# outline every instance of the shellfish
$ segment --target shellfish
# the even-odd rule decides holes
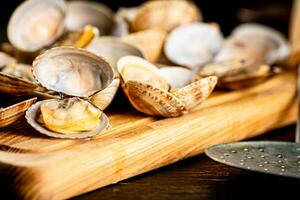
[[[142,31],[141,31],[130,34],[123,37],[122,36],[122,40],[126,42],[135,46],[141,50],[149,61],[152,62],[157,62],[158,60],[161,56],[165,39],[167,35],[167,32],[157,29],[150,29]]]
[[[205,64],[213,60],[214,57],[220,49],[223,42],[223,37],[218,25],[211,23],[212,24],[202,23],[198,22],[180,26],[174,29],[169,35],[166,39],[164,50],[166,57],[172,62],[176,64],[188,67],[192,69],[196,72],[199,72],[200,68]]]
[[[105,36],[107,37],[96,37],[84,48],[87,50],[97,55],[102,57],[112,65],[114,69],[114,79],[108,87],[94,95],[90,97],[90,101],[99,108],[103,110],[109,105],[117,91],[120,83],[119,74],[117,71],[117,62],[121,57],[129,55],[133,55],[144,58],[144,54],[137,48],[131,45],[124,42],[120,39],[115,37],[111,37]]]
[[[0,108],[0,128],[3,127],[7,126],[18,120],[21,116],[22,117],[25,112],[36,100],[36,98],[32,98],[24,100],[23,100],[19,102],[12,105],[8,106],[4,108]]]
[[[206,65],[200,72],[200,76],[204,76],[215,75],[219,77],[218,87],[233,89],[237,89],[252,85],[261,82],[270,76],[280,72],[279,68],[274,68],[270,66],[285,59],[289,53],[289,46],[283,35],[274,29],[258,24],[243,24],[234,29],[230,37],[225,42],[222,48],[215,58],[213,63]]]
[[[16,9],[9,20],[7,32],[9,41],[19,50],[26,52],[35,52],[44,47],[50,45],[58,38],[62,35],[64,29],[65,11],[66,4],[63,0],[28,0],[19,5]]]
[[[176,117],[188,112],[188,110],[198,105],[202,102],[209,96],[217,82],[217,77],[212,76],[195,81],[181,88],[177,88],[172,92],[170,85],[177,81],[171,81],[164,77],[163,73],[156,66],[141,58],[133,56],[124,56],[118,62],[118,70],[122,78],[122,83],[121,85],[126,95],[133,106],[139,111],[152,116]]]
[[[183,0],[174,0],[170,1],[162,0],[156,1],[149,1],[145,3],[140,6],[131,23],[132,31],[139,31],[149,29],[161,29],[168,32],[174,28],[181,25],[186,24],[193,22],[202,20],[202,16],[201,12],[197,7],[197,6],[189,1]]]
[[[108,119],[104,113],[98,108],[87,100],[91,96],[106,88],[112,83],[114,75],[113,68],[105,60],[98,56],[85,50],[69,47],[59,47],[48,50],[33,61],[33,73],[38,82],[47,89],[52,90],[71,97],[72,98],[54,99],[41,101],[31,106],[26,113],[26,118],[29,124],[41,133],[52,137],[65,138],[82,138],[91,137],[99,133],[109,125]]]
[[[79,1],[72,1],[67,3],[67,11],[65,25],[66,29],[73,32],[82,30],[85,26],[89,25],[94,26],[100,30],[100,35],[104,35],[109,33],[114,23],[113,18],[113,12],[110,8],[103,4],[97,2]]]

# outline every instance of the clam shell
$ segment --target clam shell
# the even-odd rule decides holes
[[[9,40],[16,48],[25,52],[34,52],[40,49],[53,43],[56,39],[62,35],[64,27],[65,11],[65,2],[62,0],[27,0],[22,3],[14,12],[9,21],[8,26],[8,36]]]
[[[111,65],[117,72],[117,62],[121,57],[125,56],[132,55],[144,58],[145,57],[143,53],[137,48],[129,44],[124,42],[118,38],[114,37],[95,37],[91,42],[91,43],[86,46],[85,49],[97,55],[102,57],[108,61]]]
[[[20,96],[32,93],[34,90],[38,88],[37,84],[34,83],[17,77],[0,72],[0,93],[4,93],[17,96]]]
[[[181,115],[187,112],[185,105],[176,97],[172,94],[166,91],[148,84],[140,82],[134,81],[128,81],[124,83],[126,84],[122,84],[122,88],[133,106],[139,111],[146,114],[153,116],[176,117]]]
[[[122,17],[118,16],[115,16],[114,19],[114,26],[112,28],[110,35],[117,37],[122,37],[128,34],[129,34],[129,25],[126,20]]]
[[[120,84],[120,80],[119,77],[115,77],[114,79],[108,87],[101,91],[89,97],[90,102],[101,110],[105,110],[110,104],[115,96],[118,90]]]
[[[189,1],[177,0],[170,1],[162,0],[156,1],[149,1],[141,5],[136,15],[132,21],[131,25],[132,31],[139,31],[149,29],[161,29],[167,31],[167,32],[178,26],[189,23],[202,20],[202,15],[199,9],[194,4]]]
[[[230,60],[238,60],[236,59],[245,60],[248,62],[250,67],[254,67],[259,66],[265,64],[271,65],[275,63],[284,60],[288,56],[289,52],[289,46],[287,41],[283,35],[279,32],[273,29],[263,25],[255,24],[244,24],[240,25],[232,31],[232,33],[228,39],[225,42],[222,48],[215,58],[214,62],[222,62]]]
[[[259,84],[260,83],[266,80],[270,77],[282,71],[275,69],[277,68],[272,69],[269,65],[263,65],[251,71],[246,71],[243,73],[238,74],[229,76],[226,76],[222,77],[218,83],[217,87],[221,89],[232,90],[244,89],[244,88]]]
[[[0,70],[4,67],[12,64],[17,63],[17,60],[9,55],[3,52],[0,52]]]
[[[164,50],[166,57],[172,62],[178,65],[185,66],[190,68],[197,72],[198,72],[203,65],[209,62],[213,59],[215,55],[220,49],[223,42],[223,37],[218,25],[214,24],[208,24],[198,22],[200,23],[193,23],[181,26],[176,28],[171,32],[167,38],[165,43]]]
[[[146,57],[150,62],[154,62],[158,61],[161,56],[165,39],[167,35],[167,32],[157,29],[151,29],[142,31],[130,34],[123,37],[122,36],[122,40],[138,48],[143,52]]]
[[[4,127],[9,125],[16,121],[21,117],[22,117],[26,110],[35,102],[37,98],[30,98],[32,99],[25,100],[16,104],[10,106],[5,108],[1,108],[0,111],[0,127]]]
[[[208,77],[192,83],[184,87],[177,90],[173,93],[168,91],[168,87],[164,87],[164,80],[168,86],[167,81],[164,77],[160,75],[160,70],[150,63],[143,59],[132,56],[127,56],[120,59],[118,63],[118,70],[121,76],[122,86],[124,92],[133,106],[139,111],[152,116],[176,117],[188,112],[187,110],[201,103],[205,99],[206,99],[213,89],[216,84],[217,78],[215,77]],[[144,76],[138,76],[143,71]],[[134,70],[138,70],[138,74],[136,74]],[[175,80],[176,77],[172,76]]]
[[[218,78],[215,76],[208,76],[210,77],[203,78],[188,85],[180,89],[175,91],[173,94],[182,102],[183,102],[188,110],[200,104],[205,100],[206,100],[216,86]]]
[[[104,35],[109,33],[114,23],[113,18],[113,12],[110,8],[103,4],[97,2],[79,1],[72,1],[67,3],[67,12],[65,26],[67,30],[72,31],[79,31],[83,29],[86,25],[91,25],[97,27],[100,31],[100,35]]]
[[[112,83],[114,75],[112,67],[105,60],[98,56],[85,50],[71,47],[58,47],[56,48],[52,48],[36,58],[33,63],[33,74],[41,85],[50,90],[51,90],[72,96],[83,97],[88,97],[104,89]],[[92,76],[92,78],[87,76]]]
[[[189,69],[181,67],[173,66],[169,66],[171,67],[163,67],[159,69],[159,73],[165,78],[172,88],[180,88],[184,87],[189,84],[195,81],[197,75],[194,73]]]
[[[107,117],[103,112],[101,115],[101,120],[99,124],[95,129],[91,131],[73,134],[60,134],[49,130],[37,122],[37,119],[40,113],[40,107],[42,103],[44,103],[52,101],[57,101],[56,99],[52,99],[50,100],[46,100],[38,102],[33,105],[26,111],[26,115],[25,116],[27,120],[28,123],[35,129],[41,133],[51,137],[59,138],[72,139],[80,139],[92,137],[106,129],[109,125],[109,121]]]

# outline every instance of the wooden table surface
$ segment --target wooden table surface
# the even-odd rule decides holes
[[[221,164],[215,162],[209,159],[206,155],[202,155],[187,159],[179,162],[127,180],[121,182],[117,184],[100,189],[74,198],[75,200],[112,199],[186,199],[262,199],[259,197],[264,197],[264,199],[276,198],[288,199],[293,196],[295,199],[299,199],[300,180],[280,177],[241,170]],[[267,140],[290,141],[294,141],[295,126],[292,125],[287,127],[272,131],[251,140]]]

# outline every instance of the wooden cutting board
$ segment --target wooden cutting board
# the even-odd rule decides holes
[[[68,140],[48,138],[38,133],[27,124],[24,118],[8,127],[0,129],[0,181],[2,185],[10,185],[16,195],[26,199],[62,199],[78,195],[137,175],[201,153],[211,145],[245,139],[261,134],[271,129],[295,122],[297,112],[295,98],[295,76],[291,73],[284,73],[275,77],[260,85],[240,91],[215,94],[189,114],[176,118],[160,119],[147,116],[134,111],[130,105],[117,103],[108,110],[108,114],[111,124],[111,128],[90,140]]]

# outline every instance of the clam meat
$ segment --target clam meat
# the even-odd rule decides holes
[[[114,75],[113,68],[105,60],[98,56],[85,50],[71,47],[59,47],[48,50],[33,61],[33,73],[37,81],[48,90],[52,90],[62,94],[63,99],[53,99],[41,101],[30,107],[26,113],[26,118],[29,124],[41,133],[52,137],[65,138],[82,138],[91,137],[99,133],[107,127],[109,123],[105,114],[96,106],[87,100],[93,95],[106,88],[112,83]]]

